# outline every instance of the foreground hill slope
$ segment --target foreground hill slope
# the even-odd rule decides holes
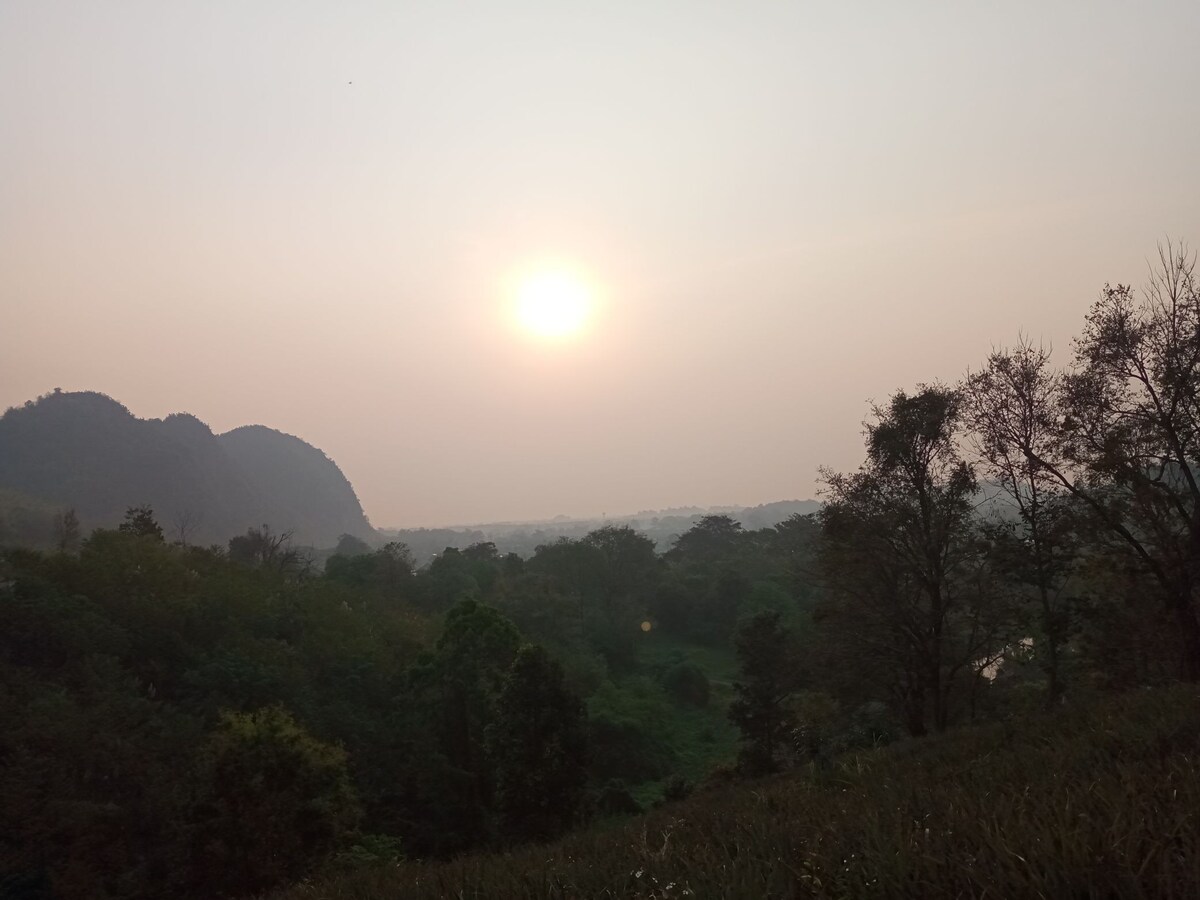
[[[1200,694],[1194,686],[1114,696],[1080,709],[1022,719],[1020,729],[999,724],[841,757],[835,764],[762,781],[720,786],[627,824],[578,834],[549,847],[526,847],[505,854],[471,856],[441,864],[404,864],[294,888],[274,896],[276,900],[478,897],[533,898],[786,898],[918,897],[923,898],[1194,898],[1200,895]]]
[[[343,532],[366,538],[373,532],[350,485],[336,464],[320,451],[297,438],[258,425],[217,436],[195,416],[179,413],[162,419],[139,419],[113,398],[94,392],[57,392],[6,412],[0,419],[0,488],[64,508],[74,507],[85,529],[116,524],[129,506],[150,504],[169,535],[182,522],[190,542],[222,542],[247,528],[267,523],[276,531],[293,530],[299,543],[332,546]]]

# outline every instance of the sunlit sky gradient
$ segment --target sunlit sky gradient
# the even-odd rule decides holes
[[[0,0],[0,408],[55,388],[103,390],[145,417],[188,410],[219,430],[259,422],[309,439],[341,464],[375,525],[432,524],[624,512],[683,504],[747,504],[813,495],[818,464],[849,468],[860,462],[866,401],[922,380],[956,377],[1022,328],[1064,350],[1105,280],[1142,283],[1156,241],[1168,235],[1200,244],[1200,3],[635,2],[567,3],[64,2]],[[542,264],[568,264],[589,276],[598,293],[590,325],[572,341],[542,341],[514,328],[505,285]]]

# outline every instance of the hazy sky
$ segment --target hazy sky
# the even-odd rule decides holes
[[[143,417],[188,410],[219,430],[257,422],[305,437],[341,464],[375,525],[438,524],[811,497],[819,464],[849,469],[860,462],[866,401],[926,379],[953,379],[1022,329],[1064,351],[1104,281],[1142,283],[1156,241],[1167,235],[1200,243],[1200,2],[1093,2],[500,2],[0,2],[0,408],[55,388],[103,390]],[[547,342],[517,331],[508,312],[510,279],[549,260],[570,262],[598,291],[593,323],[572,341]]]

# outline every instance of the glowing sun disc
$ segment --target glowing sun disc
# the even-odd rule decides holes
[[[516,311],[518,320],[523,328],[536,335],[548,338],[562,338],[578,333],[588,321],[591,307],[591,294],[586,284],[570,272],[556,270],[539,272],[524,279],[518,286]]]

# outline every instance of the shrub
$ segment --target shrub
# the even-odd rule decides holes
[[[705,673],[692,663],[682,663],[667,670],[662,677],[661,684],[673,700],[679,704],[703,708],[708,705],[710,696],[710,683]]]

